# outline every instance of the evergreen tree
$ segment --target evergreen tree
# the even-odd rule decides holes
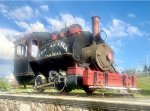
[[[143,71],[145,74],[148,70],[148,68],[146,64],[145,63]]]
[[[150,73],[150,65],[148,68],[148,72]]]

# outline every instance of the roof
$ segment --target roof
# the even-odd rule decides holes
[[[29,39],[34,40],[32,39],[37,39],[43,42],[44,42],[51,37],[50,36],[51,33],[45,32],[34,32],[32,33],[27,35],[16,40],[14,43],[15,44],[19,43],[25,40]]]

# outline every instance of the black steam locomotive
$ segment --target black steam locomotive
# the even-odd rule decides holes
[[[16,51],[15,49],[14,75],[20,84],[26,84],[32,82],[34,83],[34,88],[40,92],[44,91],[45,87],[50,86],[54,86],[57,90],[62,91],[69,92],[74,89],[82,89],[88,93],[92,93],[95,89],[100,88],[121,88],[125,89],[128,88],[132,88],[132,89],[136,87],[136,78],[133,76],[118,74],[113,66],[114,60],[114,55],[113,51],[110,46],[106,44],[104,40],[101,38],[99,30],[99,17],[95,15],[92,19],[93,29],[93,33],[86,31],[82,31],[82,27],[78,24],[74,24],[69,27],[66,27],[59,32],[48,33],[44,32],[35,32],[30,34],[23,38],[21,38],[14,42]]]

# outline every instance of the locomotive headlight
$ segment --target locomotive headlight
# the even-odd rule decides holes
[[[107,58],[109,61],[113,61],[113,57],[112,52],[108,52],[107,54]]]

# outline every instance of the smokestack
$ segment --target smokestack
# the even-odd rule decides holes
[[[98,16],[93,16],[92,18],[91,16],[92,22],[92,27],[93,33],[93,37],[97,40],[99,36],[99,32],[100,28],[99,25],[99,21],[100,17]]]

